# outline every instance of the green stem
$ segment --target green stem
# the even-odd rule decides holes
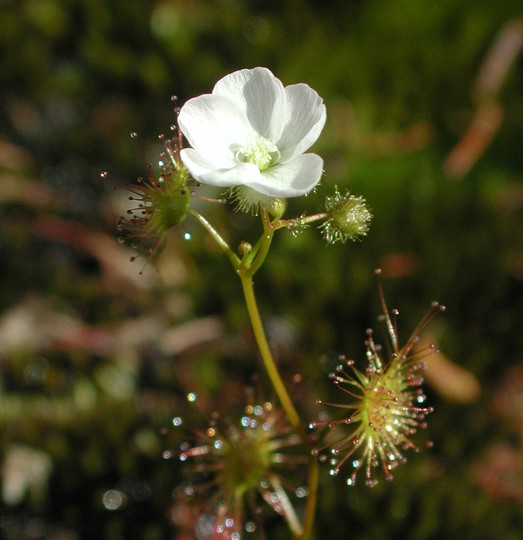
[[[312,446],[299,415],[294,406],[286,388],[281,378],[270,349],[261,319],[255,296],[252,277],[263,264],[271,244],[274,232],[283,226],[288,226],[287,221],[280,220],[272,223],[267,210],[262,210],[261,214],[264,230],[262,235],[250,253],[246,253],[242,259],[235,254],[228,244],[210,223],[197,212],[191,209],[190,213],[200,222],[229,258],[241,281],[246,305],[255,337],[265,369],[274,389],[291,425],[298,434],[308,454],[308,495],[307,499],[305,521],[302,533],[294,517],[289,524],[296,540],[311,540],[312,538],[318,492],[319,470],[318,460],[312,453]],[[310,217],[310,221],[324,218],[323,213]]]
[[[308,490],[306,517],[303,534],[295,537],[303,540],[310,540],[312,536],[312,531],[317,500],[318,474],[318,461],[312,454],[312,447],[299,415],[294,406],[273,359],[260,316],[254,292],[252,274],[240,271],[239,273],[242,284],[246,304],[255,337],[265,369],[270,379],[277,396],[292,426],[299,435],[309,456],[308,463],[309,467]]]
[[[194,210],[190,208],[190,213],[200,222],[226,254],[230,260],[233,266],[237,270],[239,267],[241,262],[239,258],[233,251],[228,244],[211,224],[200,214]]]
[[[320,220],[324,220],[329,217],[329,213],[325,212],[321,212],[313,215],[308,215],[292,219],[285,220],[281,219],[274,223],[273,224],[273,228],[277,229],[285,227],[290,229],[295,228],[300,226],[302,227]]]
[[[304,432],[300,418],[290,398],[274,362],[261,320],[254,293],[252,276],[244,276],[242,271],[240,275],[246,304],[255,337],[265,368],[280,402],[285,411],[290,422],[294,429],[299,433],[302,440],[308,438]]]

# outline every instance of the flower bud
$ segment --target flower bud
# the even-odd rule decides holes
[[[170,141],[165,141],[166,148],[170,159],[160,161],[161,170],[158,176],[151,165],[147,165],[148,173],[147,178],[139,178],[136,184],[126,186],[131,193],[129,200],[134,202],[134,207],[127,211],[128,217],[121,217],[118,222],[119,237],[121,241],[131,240],[139,255],[144,255],[149,259],[155,260],[160,254],[165,246],[168,236],[174,227],[184,221],[188,214],[190,208],[191,196],[190,189],[187,184],[189,178],[187,169],[179,160],[174,152]]]
[[[268,210],[272,217],[276,219],[281,219],[283,216],[287,208],[287,199],[283,198],[273,198],[272,202],[268,208]]]
[[[261,193],[247,186],[234,186],[229,189],[229,196],[236,204],[236,210],[241,212],[250,213],[257,216],[261,209],[265,209],[270,212],[273,217],[278,218],[282,217],[287,205],[286,199],[280,198],[275,198]]]
[[[343,196],[336,187],[334,195],[326,197],[325,208],[329,218],[320,226],[325,240],[329,243],[334,243],[339,241],[343,243],[349,240],[356,240],[366,235],[369,229],[369,225],[372,215],[366,205],[364,197],[352,195],[348,192]]]

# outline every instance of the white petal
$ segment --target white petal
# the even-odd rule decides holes
[[[189,148],[180,151],[180,156],[184,164],[188,169],[194,179],[202,183],[217,186],[225,186],[242,185],[254,180],[259,180],[261,175],[256,165],[249,163],[234,164],[229,167],[217,168],[196,150]]]
[[[312,88],[302,83],[286,87],[288,109],[286,117],[287,121],[280,138],[276,143],[281,154],[280,162],[291,161],[304,152],[317,140],[324,126],[326,119],[326,109],[322,99]]]
[[[238,146],[243,146],[246,140],[253,137],[253,131],[242,109],[230,99],[222,96],[206,94],[191,99],[185,103],[179,114],[178,123],[180,128],[192,147],[205,157],[210,163],[214,163],[218,167],[232,166],[235,161],[234,156]]]
[[[282,83],[266,68],[258,67],[253,69],[245,69],[234,72],[226,76],[217,82],[213,90],[213,95],[225,96],[234,101],[245,113],[252,127],[261,135],[269,140],[274,141],[279,138],[284,126],[287,107],[286,100],[286,93]]]
[[[244,183],[248,186],[263,194],[274,197],[281,197],[283,198],[301,196],[309,192],[316,186],[320,179],[323,171],[323,159],[315,154],[310,153],[308,154],[303,154],[293,161],[288,163],[275,165],[262,173],[261,180],[254,180]]]

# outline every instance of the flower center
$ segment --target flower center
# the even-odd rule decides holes
[[[258,136],[256,140],[244,147],[238,149],[236,156],[237,161],[242,162],[249,162],[255,164],[261,172],[265,170],[278,161],[280,154],[276,145],[272,142],[262,136]]]

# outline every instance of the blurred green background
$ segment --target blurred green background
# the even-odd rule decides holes
[[[157,134],[168,132],[175,119],[171,97],[175,93],[180,104],[193,95],[210,91],[218,79],[237,68],[267,65],[284,83],[307,82],[326,100],[327,126],[314,149],[326,159],[322,188],[307,198],[291,201],[288,215],[317,210],[336,185],[365,197],[375,216],[368,237],[359,244],[326,246],[313,228],[296,238],[281,232],[257,281],[261,305],[285,377],[299,372],[304,378],[294,395],[306,418],[316,418],[315,398],[339,398],[326,377],[331,358],[343,352],[364,366],[364,329],[375,324],[379,306],[373,268],[382,267],[388,306],[400,308],[399,333],[405,338],[435,298],[447,305],[447,312],[429,330],[443,352],[428,370],[427,394],[434,409],[427,432],[435,447],[411,458],[391,483],[349,489],[323,471],[317,526],[317,539],[520,539],[523,533],[523,17],[521,0],[335,0],[166,0],[162,1],[84,0],[0,0],[0,453],[2,477],[0,537],[11,540],[194,539],[190,520],[175,502],[182,477],[180,463],[161,457],[182,440],[170,419],[179,414],[194,428],[204,428],[210,411],[232,414],[258,364],[239,285],[225,258],[190,220],[174,233],[157,269],[129,260],[133,250],[117,242],[115,221],[126,209],[128,194],[117,186],[145,174],[145,158],[156,164],[161,148]],[[257,220],[226,208],[201,205],[202,212],[235,241],[254,239],[259,231]],[[269,521],[267,538],[287,538],[279,520]],[[195,404],[187,404],[188,392],[198,393]],[[139,133],[139,145],[128,137],[131,130]],[[99,179],[105,169],[113,181]]]

